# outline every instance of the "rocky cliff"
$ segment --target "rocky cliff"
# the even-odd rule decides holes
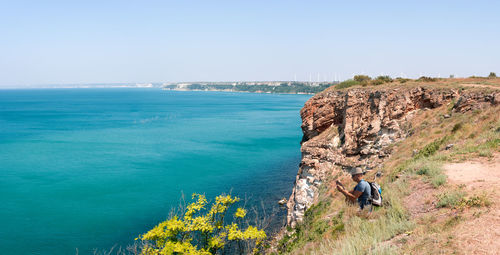
[[[422,86],[412,87],[386,88],[381,89],[365,88],[359,88],[341,91],[330,89],[316,95],[307,101],[301,112],[303,136],[301,151],[302,157],[292,194],[287,204],[288,210],[287,223],[292,226],[303,219],[305,210],[315,202],[319,194],[319,187],[324,183],[328,176],[351,171],[354,167],[361,167],[367,170],[376,170],[391,153],[390,145],[411,135],[411,130],[407,125],[409,120],[415,115],[416,111],[434,108],[453,102],[453,110],[462,112],[494,105],[500,104],[500,93],[475,90],[464,90],[449,88],[435,88]]]

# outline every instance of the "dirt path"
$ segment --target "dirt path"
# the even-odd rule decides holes
[[[500,204],[499,200],[500,188],[500,154],[496,154],[492,160],[478,159],[466,162],[448,164],[444,166],[450,182],[461,185],[465,185],[465,188],[469,194],[482,194],[486,193],[493,204],[481,214],[457,226],[455,230],[456,241],[461,252],[465,254],[497,254],[500,250]]]
[[[444,165],[446,172],[450,181],[453,183],[466,185],[466,189],[472,190],[481,189],[487,191],[496,191],[496,189],[500,188],[500,154],[496,153],[493,158],[489,160],[485,159],[475,159],[470,161],[459,163],[455,163]]]

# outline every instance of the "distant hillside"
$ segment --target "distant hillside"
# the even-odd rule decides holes
[[[331,83],[323,82],[319,83],[301,82],[288,82],[285,81],[281,82],[211,82],[189,83],[181,83],[167,84],[163,86],[163,90],[192,91],[216,91],[239,92],[266,93],[275,93],[298,94],[314,94],[322,91],[336,83],[329,82]]]

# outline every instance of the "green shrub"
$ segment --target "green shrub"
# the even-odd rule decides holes
[[[468,198],[463,198],[460,204],[460,206],[465,207],[475,207],[490,206],[491,204],[491,202],[486,195],[487,194],[483,194],[479,195],[476,195],[472,197]]]
[[[416,159],[424,157],[428,157],[434,154],[439,148],[447,139],[447,137],[445,137],[441,139],[438,139],[428,144],[421,150],[418,153],[415,157]]]
[[[451,114],[453,109],[454,109],[456,103],[455,99],[452,99],[452,100],[449,105],[447,110],[449,115],[450,114]]]
[[[422,76],[416,81],[427,82],[433,82],[437,81],[437,79],[432,77]]]
[[[344,81],[334,86],[337,89],[342,89],[357,85],[361,84],[360,83],[360,82],[353,80],[348,80]]]
[[[409,171],[426,177],[426,178],[434,187],[438,187],[446,183],[447,176],[443,174],[443,171],[439,163],[422,158],[422,159],[410,161],[406,166]]]
[[[371,80],[371,77],[366,75],[355,75],[353,78],[353,80],[359,82],[359,83],[363,83],[367,82]]]
[[[453,127],[451,131],[453,133],[454,133],[462,128],[463,124],[461,123],[456,123]]]
[[[430,170],[428,166],[425,166],[421,168],[416,171],[416,174],[421,175],[430,175]]]
[[[379,76],[377,77],[375,78],[377,79],[372,80],[371,83],[373,85],[380,85],[386,83],[392,82],[394,80],[388,76]]]
[[[383,81],[379,80],[373,80],[372,82],[371,80],[371,85],[380,85],[384,83]]]
[[[492,157],[493,155],[493,154],[490,150],[484,149],[483,150],[479,150],[478,155],[478,156],[483,157]]]
[[[311,230],[307,238],[310,241],[315,240],[323,235],[329,228],[330,227],[329,222],[328,220],[320,220],[316,222],[315,221],[312,225],[311,223]]]
[[[452,191],[450,192],[446,192],[439,195],[438,198],[437,206],[438,208],[445,207],[454,208],[458,206],[464,197],[465,196],[465,192],[461,191]]]
[[[319,240],[327,233],[331,233],[332,237],[340,235],[344,230],[343,211],[340,211],[336,216],[329,218],[323,218],[325,213],[329,211],[330,201],[321,201],[318,203],[313,205],[305,212],[303,221],[297,224],[297,226],[289,232],[293,232],[292,234],[286,235],[279,241],[278,250],[282,253],[290,252],[299,248],[308,242]]]
[[[401,83],[405,83],[409,81],[410,81],[410,79],[399,77],[398,76],[395,80]]]
[[[469,198],[465,196],[465,192],[458,190],[454,190],[456,191],[446,192],[438,196],[438,200],[437,207],[461,208],[471,207],[475,207],[490,206],[491,202],[485,194],[480,195],[476,195]]]
[[[447,177],[447,176],[443,174],[439,174],[435,176],[431,179],[431,181],[432,185],[436,188],[446,183]]]
[[[376,79],[376,80],[381,81],[384,83],[388,83],[393,81],[393,79],[389,76],[385,75],[387,76],[378,76]]]
[[[488,140],[485,144],[486,148],[498,148],[500,145],[500,138],[496,138],[494,139]]]
[[[488,78],[497,78],[497,76],[495,72],[490,72],[490,75],[489,73]]]

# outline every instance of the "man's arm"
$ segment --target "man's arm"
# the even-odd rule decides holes
[[[344,188],[341,186],[337,186],[337,189],[347,198],[353,202],[355,202],[357,198],[359,198],[363,193],[364,192],[354,190],[350,192],[349,192]]]

